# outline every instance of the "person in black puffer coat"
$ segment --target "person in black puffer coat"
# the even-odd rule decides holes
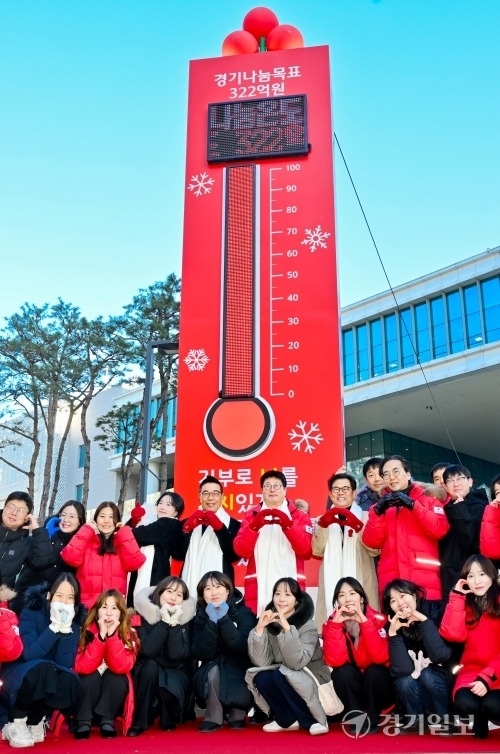
[[[67,572],[76,574],[76,570],[64,562],[60,555],[61,551],[86,521],[86,514],[84,506],[80,502],[73,500],[69,500],[62,505],[57,514],[48,518],[43,525],[49,533],[53,556],[52,564],[42,570],[35,570],[25,563],[16,582],[16,587],[19,591],[18,595],[11,603],[12,609],[19,613],[23,607],[23,593],[31,586],[46,583],[50,586],[60,573]]]
[[[203,576],[197,587],[197,610],[192,626],[192,656],[202,662],[194,677],[195,696],[200,706],[206,708],[205,717],[198,729],[202,732],[211,732],[222,728],[225,713],[227,713],[229,728],[240,729],[245,727],[245,717],[253,702],[252,696],[245,682],[245,673],[250,664],[247,649],[248,635],[257,622],[254,614],[244,603],[241,592],[235,590],[229,577],[218,571],[210,571]]]
[[[135,607],[140,623],[136,626],[140,642],[140,651],[134,671],[135,705],[133,724],[127,735],[133,737],[139,735],[149,727],[154,714],[154,701],[158,699],[160,710],[160,726],[162,730],[174,730],[177,723],[194,716],[194,702],[192,695],[191,624],[195,612],[195,602],[189,595],[186,584],[178,577],[168,576],[155,587],[147,587],[135,594]]]

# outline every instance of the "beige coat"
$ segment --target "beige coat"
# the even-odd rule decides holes
[[[378,556],[380,551],[368,548],[361,541],[362,532],[360,532],[357,539],[356,566],[356,574],[344,574],[358,579],[366,592],[370,606],[375,610],[379,610],[378,584],[375,567],[374,558]],[[323,624],[332,612],[332,594],[328,604],[325,603],[324,586],[324,562],[320,565],[318,596],[316,604],[315,621],[321,635]],[[329,534],[327,528],[320,527],[316,521],[312,542],[313,557],[323,558]],[[365,523],[369,513],[363,511],[363,520]]]

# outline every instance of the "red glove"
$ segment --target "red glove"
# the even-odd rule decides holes
[[[218,531],[222,529],[224,525],[222,521],[218,518],[214,512],[210,510],[211,511],[205,511],[203,516],[205,524],[210,526],[215,530],[213,531]]]
[[[336,516],[336,508],[331,508],[325,512],[319,519],[318,517],[317,523],[320,527],[324,528],[328,528],[332,523],[338,523]]]
[[[248,527],[254,531],[259,531],[263,526],[274,522],[266,519],[270,512],[270,511],[262,509],[258,512],[254,512],[254,517]]]
[[[204,511],[197,510],[183,523],[183,532],[188,533],[192,531],[196,527],[205,523],[204,516]]]
[[[287,516],[283,511],[277,510],[273,510],[273,519],[274,517],[273,523],[279,524],[284,531],[288,530],[293,525],[293,521],[291,517]]]
[[[131,517],[132,523],[134,527],[138,524],[143,517],[145,515],[146,511],[139,501],[136,501],[134,508],[131,511]]]
[[[352,536],[352,529],[358,534],[363,528],[364,524],[348,509],[333,507],[323,514],[318,521],[319,526],[326,528],[335,522],[341,526],[350,527],[349,536]]]

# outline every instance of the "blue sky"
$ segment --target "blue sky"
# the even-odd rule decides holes
[[[138,290],[181,268],[182,227],[188,60],[219,56],[223,37],[240,26],[252,2],[147,0],[2,0],[0,7],[0,245],[2,288],[0,318],[16,312],[24,301],[40,304],[61,298],[80,307],[86,316],[117,314]],[[334,125],[393,286],[500,244],[500,57],[498,53],[500,2],[491,0],[279,0],[268,4],[283,22],[299,27],[307,45],[329,44],[332,64]],[[336,152],[337,245],[342,306],[388,288],[338,152]]]

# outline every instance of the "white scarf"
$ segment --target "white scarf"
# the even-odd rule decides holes
[[[216,535],[212,527],[208,526],[202,534],[202,525],[198,525],[192,532],[189,546],[182,570],[181,577],[187,584],[190,595],[195,596],[197,592],[197,585],[204,574],[210,571],[216,571],[223,572],[223,554]],[[230,523],[230,516],[221,505],[215,514],[222,523],[228,528]]]
[[[278,579],[282,577],[288,577],[297,578],[296,555],[290,543],[286,537],[280,525],[276,524],[267,524],[261,528],[254,551],[258,594],[257,611],[258,617],[272,599],[272,588]],[[286,499],[278,508],[271,508],[263,501],[261,509],[271,511],[280,510],[291,518]]]
[[[350,576],[355,578],[362,583],[362,574],[357,572],[357,550],[358,534],[348,526],[342,527],[338,524],[334,523],[328,527],[328,539],[325,549],[323,560],[323,585],[325,601],[325,605],[331,606],[333,593],[337,583],[342,577]],[[363,511],[355,501],[349,510],[359,519],[363,521]],[[349,537],[349,532],[353,533]]]

